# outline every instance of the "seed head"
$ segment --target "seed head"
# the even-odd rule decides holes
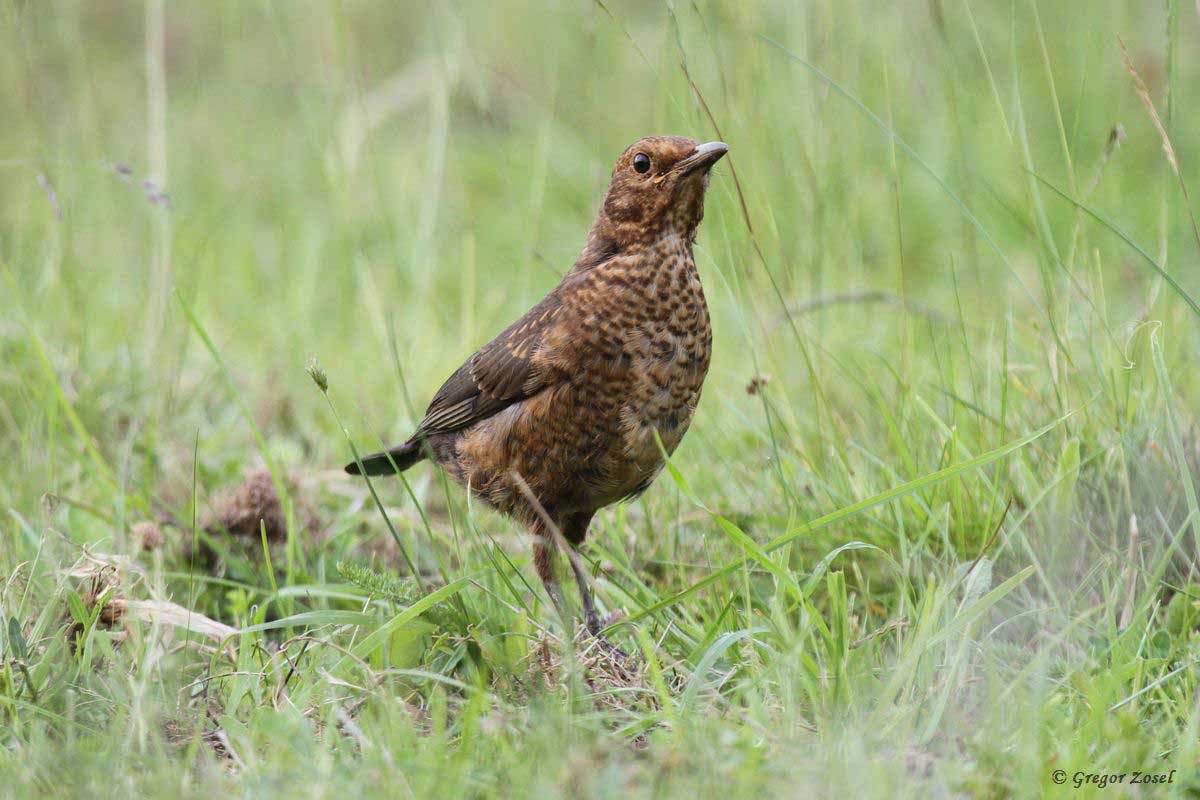
[[[306,366],[306,370],[314,382],[323,393],[327,393],[328,389],[328,381],[326,373],[314,357],[310,359]]]

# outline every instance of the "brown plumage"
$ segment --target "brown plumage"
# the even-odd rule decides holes
[[[709,314],[692,253],[711,167],[728,151],[721,141],[702,145],[683,137],[650,137],[635,142],[617,160],[604,201],[579,260],[556,287],[522,317],[468,359],[439,389],[415,433],[402,445],[347,465],[350,474],[384,475],[403,470],[430,454],[452,477],[495,508],[519,520],[534,533],[534,563],[550,595],[561,611],[562,601],[552,571],[553,540],[545,524],[550,520],[574,547],[582,542],[596,510],[644,491],[664,465],[658,439],[669,454],[677,447],[691,423],[712,352]],[[572,558],[589,630],[598,635],[601,626],[582,572]]]

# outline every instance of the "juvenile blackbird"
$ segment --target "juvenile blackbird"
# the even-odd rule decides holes
[[[554,534],[547,526],[551,522],[574,548],[582,543],[596,510],[645,491],[664,465],[661,447],[673,453],[690,425],[709,365],[712,339],[707,305],[693,257],[693,244],[702,215],[710,168],[729,151],[722,141],[701,144],[684,137],[648,137],[635,142],[617,160],[603,202],[579,260],[550,293],[457,369],[435,395],[415,433],[401,445],[346,465],[349,474],[385,475],[404,470],[428,456],[482,500],[525,525],[532,534],[535,568],[553,602],[564,615],[563,599],[553,574]],[[569,553],[589,632],[598,637],[602,627],[577,557]]]

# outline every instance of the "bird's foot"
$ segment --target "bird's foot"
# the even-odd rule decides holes
[[[593,647],[606,658],[627,668],[633,667],[635,663],[634,659],[611,641],[603,632],[603,626],[600,625],[598,620],[589,620],[585,630],[591,640],[589,647]]]

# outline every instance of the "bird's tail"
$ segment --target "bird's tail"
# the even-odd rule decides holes
[[[407,469],[424,458],[425,454],[421,446],[420,440],[411,440],[394,448],[365,456],[361,458],[361,470],[359,461],[351,462],[345,466],[345,471],[352,475],[382,476],[396,474]]]

